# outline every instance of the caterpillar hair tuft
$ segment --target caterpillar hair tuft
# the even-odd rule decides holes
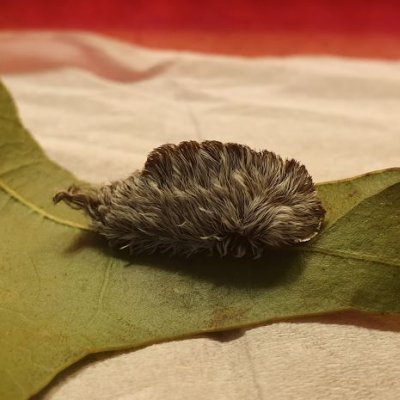
[[[157,252],[186,255],[202,252],[239,257],[247,255],[258,258],[268,249],[294,245],[308,241],[316,235],[321,227],[325,212],[318,197],[311,177],[304,166],[295,160],[285,160],[270,151],[255,151],[244,145],[214,141],[197,142],[187,141],[177,145],[167,144],[157,148],[150,153],[143,169],[135,172],[127,178],[97,187],[81,188],[74,186],[65,191],[58,192],[54,197],[54,202],[64,201],[73,208],[81,209],[90,217],[92,227],[109,241],[112,246],[129,249],[130,253],[152,253]]]

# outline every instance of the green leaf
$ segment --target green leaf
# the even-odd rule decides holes
[[[21,124],[10,96],[4,87],[0,87],[0,398],[17,400],[27,398],[41,389],[60,371],[89,353],[116,349],[135,348],[154,343],[202,333],[257,325],[279,319],[351,309],[374,312],[400,313],[400,252],[398,244],[400,221],[400,168],[377,172],[351,179],[319,185],[320,196],[328,211],[326,224],[318,239],[309,245],[274,254],[258,261],[205,258],[183,259],[155,257],[127,258],[123,253],[110,251],[103,241],[87,229],[87,222],[81,214],[61,205],[54,208],[50,199],[55,191],[76,182],[76,178],[49,160]]]

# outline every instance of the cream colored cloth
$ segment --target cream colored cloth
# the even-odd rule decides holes
[[[51,158],[81,177],[95,182],[123,177],[142,166],[149,150],[166,142],[212,139],[245,143],[257,149],[265,148],[302,161],[317,181],[341,178],[400,164],[400,63],[312,57],[249,59],[220,57],[183,53],[150,51],[87,34],[11,34],[0,37],[0,71],[6,84],[16,99],[23,121]],[[282,322],[246,331],[242,336],[219,335],[219,340],[205,337],[160,344],[83,364],[64,375],[39,397],[54,400],[103,399],[111,400],[256,399],[286,400],[293,399],[386,399],[400,399],[400,321],[351,313],[296,322]],[[30,60],[33,72],[29,72],[23,60]],[[33,51],[30,43],[39,43]]]

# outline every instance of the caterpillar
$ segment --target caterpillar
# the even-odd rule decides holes
[[[323,222],[325,211],[318,197],[311,177],[304,166],[294,159],[285,160],[271,151],[256,151],[245,145],[212,141],[197,142],[186,141],[179,144],[165,144],[155,149],[149,154],[143,169],[136,171],[126,178],[100,186],[77,187],[72,186],[55,194],[53,199],[55,203],[63,201],[73,208],[82,209],[90,218],[92,228],[107,239],[111,245],[135,253],[152,253],[157,252],[190,256],[196,253],[217,254],[221,256],[231,255],[235,257],[250,256],[257,259],[269,250],[295,245],[311,240],[319,231]]]

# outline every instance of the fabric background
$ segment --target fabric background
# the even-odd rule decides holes
[[[142,166],[149,151],[160,144],[190,139],[198,140],[213,139],[245,143],[257,149],[266,148],[287,157],[294,157],[305,164],[317,182],[347,177],[400,164],[400,64],[396,62],[361,61],[329,57],[301,57],[248,59],[199,55],[188,53],[151,51],[91,35],[66,33],[56,34],[0,35],[0,73],[16,100],[23,121],[51,158],[81,177],[96,182],[123,177]],[[400,318],[372,316],[352,312],[278,323],[241,332],[235,332],[154,345],[135,351],[94,358],[94,362],[80,364],[59,377],[53,385],[37,397],[44,399],[193,399],[397,399],[400,391]],[[33,51],[28,42],[42,43]]]

